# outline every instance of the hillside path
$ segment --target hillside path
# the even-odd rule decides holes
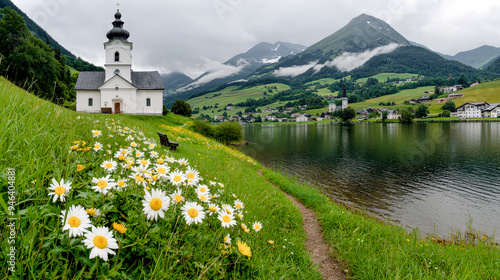
[[[316,213],[311,209],[308,208],[296,198],[283,191],[277,186],[267,180],[263,175],[261,170],[258,170],[257,173],[280,191],[297,206],[303,217],[304,227],[306,234],[306,249],[311,255],[311,259],[314,264],[318,265],[318,270],[322,275],[324,280],[342,280],[346,279],[345,275],[341,267],[339,260],[332,258],[328,244],[324,241],[321,227],[318,221]]]

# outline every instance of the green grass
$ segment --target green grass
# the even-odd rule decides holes
[[[267,96],[263,94],[263,93],[274,87],[278,89],[272,89],[273,93],[266,92],[268,97],[281,91],[290,89],[290,87],[283,84],[275,83],[265,85],[248,88],[249,89],[237,90],[237,86],[230,86],[221,91],[215,92],[188,100],[187,102],[195,108],[200,108],[200,114],[210,115],[212,118],[216,115],[220,115],[225,111],[218,111],[224,108],[223,106],[230,104],[236,104],[247,100],[248,99],[259,99]],[[227,111],[228,115],[233,115],[237,112],[240,111],[244,112],[245,106],[232,111]],[[218,108],[214,108],[207,110],[202,110],[203,106],[209,107],[210,106],[214,106],[219,103]],[[222,94],[221,95],[213,97],[218,94]],[[194,115],[195,118],[198,115]]]
[[[321,279],[319,273],[313,268],[304,246],[305,236],[302,217],[296,207],[278,190],[257,174],[257,170],[262,169],[268,178],[287,192],[297,197],[317,212],[327,241],[345,262],[351,279],[499,279],[500,250],[488,240],[465,246],[465,240],[459,240],[460,245],[440,245],[429,240],[421,240],[416,232],[408,234],[401,228],[347,210],[331,201],[313,187],[300,184],[285,176],[266,169],[241,153],[180,127],[190,120],[170,114],[164,117],[116,115],[86,115],[73,112],[32,96],[0,77],[0,122],[2,129],[0,133],[0,182],[2,186],[0,207],[7,207],[6,169],[11,167],[16,169],[16,208],[18,212],[16,248],[16,273],[11,275],[4,264],[0,273],[2,279],[215,279]],[[106,175],[99,165],[109,157],[102,153],[68,152],[76,139],[86,141],[89,146],[95,142],[90,130],[97,129],[103,131],[103,137],[97,138],[106,148],[130,145],[116,132],[117,126],[135,129],[136,141],[141,142],[138,132],[142,131],[145,137],[158,141],[156,131],[164,131],[172,140],[181,143],[177,152],[170,152],[161,147],[154,148],[161,154],[187,159],[190,166],[199,171],[206,185],[211,181],[224,184],[224,188],[209,185],[212,191],[225,189],[218,199],[232,202],[235,196],[243,201],[245,209],[243,220],[248,226],[255,221],[263,222],[262,231],[246,233],[240,228],[223,229],[216,218],[206,218],[201,225],[186,225],[177,206],[166,211],[166,218],[155,222],[147,221],[142,211],[142,189],[132,182],[124,192],[115,192],[113,197],[105,197],[90,190],[92,178]],[[102,218],[91,218],[94,224],[110,227],[111,220],[125,223],[128,229],[123,236],[113,230],[113,235],[122,241],[119,256],[111,254],[108,263],[99,258],[89,259],[90,250],[83,246],[82,237],[69,238],[67,231],[62,231],[60,212],[68,206],[77,204],[102,209],[107,215]],[[48,196],[48,187],[52,178],[71,180],[73,189],[65,202],[53,202]],[[252,248],[252,258],[243,257],[235,248],[223,255],[223,238],[227,233],[231,234],[233,247],[238,239],[245,241]],[[6,210],[0,213],[2,254],[7,254],[9,248]],[[175,188],[166,183],[160,186],[170,194]],[[184,188],[186,197],[195,200],[192,190]],[[75,171],[78,164],[86,165],[82,172]],[[173,168],[186,169],[176,163]]]
[[[196,278],[211,279],[320,279],[319,273],[314,270],[304,247],[305,236],[300,213],[289,200],[256,173],[261,166],[234,150],[179,127],[189,119],[176,116],[156,117],[117,115],[85,115],[76,113],[39,99],[19,89],[0,77],[0,96],[4,101],[0,106],[1,125],[0,138],[0,177],[2,201],[8,202],[6,183],[7,168],[16,168],[16,192],[18,214],[16,248],[16,273],[11,276],[5,264],[1,269],[0,278],[19,279],[192,279]],[[124,192],[116,192],[114,197],[105,197],[90,189],[92,178],[106,175],[99,165],[108,157],[104,153],[88,152],[68,152],[76,139],[94,145],[91,129],[101,130],[103,135],[99,140],[107,150],[108,143],[112,148],[129,144],[112,128],[117,125],[144,132],[145,137],[158,141],[156,131],[164,131],[172,140],[181,143],[175,154],[162,147],[154,148],[162,155],[172,155],[177,159],[186,158],[192,167],[199,171],[206,185],[211,180],[224,184],[225,190],[219,199],[229,202],[235,200],[233,194],[243,201],[245,209],[243,220],[248,227],[256,220],[263,224],[262,231],[246,233],[237,225],[233,230],[221,228],[216,217],[206,218],[204,224],[187,226],[180,214],[180,208],[171,206],[165,217],[157,222],[147,221],[141,210],[142,189],[131,181]],[[59,215],[67,206],[79,204],[87,208],[94,207],[103,210],[107,216],[91,220],[97,225],[111,227],[111,221],[124,222],[128,229],[123,235],[112,230],[122,245],[119,256],[110,255],[108,263],[99,258],[89,259],[90,250],[83,247],[82,237],[69,238],[67,231],[63,231]],[[73,188],[66,203],[49,199],[47,188],[52,178],[70,180]],[[243,257],[236,249],[229,250],[229,255],[223,255],[223,238],[227,233],[231,234],[233,247],[237,240],[243,240],[252,248],[252,258]],[[2,255],[9,249],[6,211],[0,213]],[[192,190],[184,188],[190,201],[197,201]],[[162,187],[169,195],[176,188],[167,183]],[[76,172],[77,164],[85,165],[84,171]],[[221,187],[210,186],[215,193]],[[177,164],[171,168],[185,169]],[[268,244],[268,240],[276,241],[274,245]]]
[[[489,238],[483,240],[481,235],[474,234],[470,235],[480,239],[475,241],[460,239],[458,234],[454,235],[456,244],[444,243],[437,236],[426,239],[422,239],[417,231],[408,233],[401,227],[377,220],[356,211],[351,211],[334,203],[314,187],[301,184],[274,171],[266,170],[264,173],[267,178],[287,192],[301,200],[305,205],[312,208],[317,212],[327,241],[331,246],[347,264],[350,277],[354,279],[500,279],[500,251],[498,245],[493,244]],[[473,229],[468,232],[473,234]]]
[[[393,79],[394,78],[405,79],[414,77],[418,77],[418,74],[404,73],[381,73],[371,77],[371,78],[375,78],[379,80],[379,82],[387,82],[388,77],[389,78]],[[367,78],[361,78],[363,79],[358,79],[357,82],[365,82],[369,79]]]

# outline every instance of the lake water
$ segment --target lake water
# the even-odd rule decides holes
[[[500,229],[500,123],[434,123],[405,125],[397,123],[384,124],[360,124],[352,125],[330,124],[261,125],[244,125],[243,130],[244,139],[256,144],[239,148],[266,166],[279,168],[284,172],[297,177],[321,188],[323,192],[338,201],[364,210],[384,219],[389,219],[409,228],[418,227],[422,233],[436,233],[446,236],[458,229],[465,230],[468,222],[472,221],[472,227],[491,236]]]

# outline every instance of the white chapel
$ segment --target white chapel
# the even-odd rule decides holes
[[[123,27],[124,23],[121,19],[121,14],[118,9],[115,15],[115,20],[113,23],[113,28],[106,35],[109,40],[104,43],[105,55],[105,71],[85,72],[80,73],[75,87],[76,93],[76,109],[78,112],[99,113],[107,113],[114,114],[121,113],[130,114],[161,115],[163,108],[163,92],[164,88],[160,74],[156,71],[138,72],[132,71],[132,59],[131,52],[133,48],[133,43],[128,41],[130,34]]]

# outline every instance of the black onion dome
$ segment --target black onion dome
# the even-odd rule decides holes
[[[129,42],[126,40],[129,38],[130,34],[127,30],[123,29],[124,22],[121,19],[121,14],[118,10],[115,15],[115,21],[111,24],[113,24],[113,29],[108,32],[106,36],[110,41],[115,40],[121,40],[125,42]]]

